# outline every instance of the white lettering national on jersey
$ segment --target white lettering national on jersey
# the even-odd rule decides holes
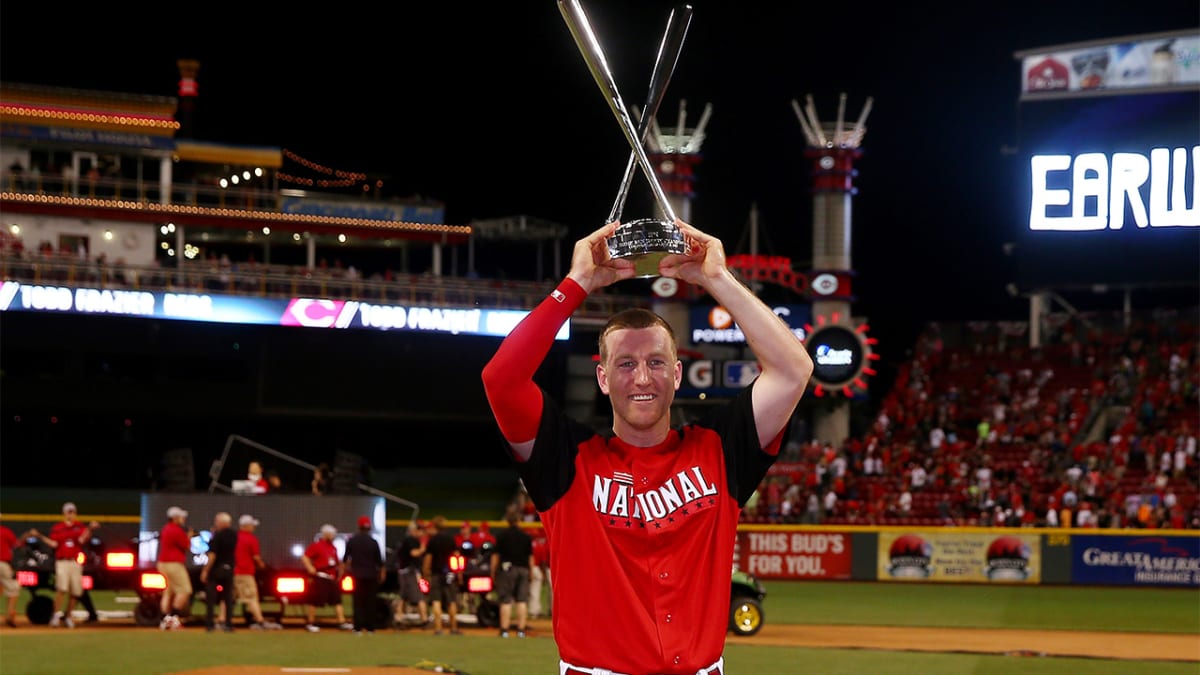
[[[709,506],[716,503],[709,499],[718,493],[716,485],[705,478],[699,465],[677,473],[659,486],[641,491],[635,489],[632,473],[614,472],[612,476],[593,475],[593,507],[600,514],[649,523],[669,517],[677,511],[695,506]],[[702,500],[710,503],[701,504]]]

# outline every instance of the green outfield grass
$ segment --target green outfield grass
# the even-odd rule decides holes
[[[1044,629],[1067,629],[1097,631],[1134,631],[1200,634],[1200,589],[1001,585],[956,585],[939,583],[809,582],[768,582],[764,611],[768,623],[803,624],[811,623],[867,625]]]
[[[322,667],[380,665],[416,665],[423,661],[449,664],[472,675],[525,675],[556,672],[557,654],[551,637],[537,634],[526,640],[501,640],[489,629],[467,629],[467,636],[433,636],[427,631],[382,631],[366,637],[331,630],[311,635],[299,629],[298,619],[290,619],[288,630],[266,633],[241,630],[229,635],[192,628],[170,633],[131,625],[37,634],[27,630],[0,631],[0,674],[113,673],[119,675],[151,675],[226,664],[257,664],[287,667]],[[767,582],[768,594],[765,604],[767,623],[900,625],[1169,632],[1200,634],[1200,592],[1191,590],[1001,586],[840,582]],[[730,639],[726,649],[727,671],[733,675],[766,675],[796,673],[849,674],[1047,674],[1196,675],[1200,670],[1196,663],[1119,661],[1113,660],[780,647],[758,644],[750,637]],[[98,592],[95,599],[100,609],[131,609],[111,593]]]

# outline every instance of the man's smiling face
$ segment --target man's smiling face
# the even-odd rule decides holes
[[[670,410],[676,390],[682,382],[682,365],[678,360],[673,342],[667,331],[658,325],[646,328],[626,328],[614,330],[606,336],[607,360],[597,366],[597,379],[602,392],[610,397],[614,413],[613,429],[624,440],[640,445],[658,443],[670,427]]]

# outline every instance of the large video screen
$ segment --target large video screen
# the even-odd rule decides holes
[[[141,499],[138,556],[148,566],[157,559],[158,535],[166,521],[166,512],[169,507],[178,506],[188,511],[187,527],[193,531],[191,565],[205,564],[215,514],[221,511],[230,513],[236,527],[241,515],[248,514],[261,521],[255,532],[259,539],[262,559],[271,567],[283,569],[303,568],[300,558],[309,544],[316,540],[323,525],[331,524],[339,531],[334,541],[340,557],[344,554],[345,539],[354,533],[358,518],[365,515],[372,519],[373,527],[372,536],[378,541],[382,554],[388,550],[385,534],[387,506],[383,497],[368,495],[338,496],[286,495],[253,495],[154,492],[142,494]]]
[[[1020,111],[1020,157],[1017,180],[1019,199],[1015,253],[1018,280],[1023,287],[1112,284],[1143,285],[1196,284],[1200,279],[1200,208],[1197,204],[1200,154],[1200,91],[1116,95],[1024,102]]]

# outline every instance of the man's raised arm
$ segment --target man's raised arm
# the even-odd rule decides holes
[[[677,219],[677,224],[689,243],[689,254],[679,256],[670,256],[661,263],[660,272],[663,276],[677,278],[701,286],[731,315],[746,337],[747,343],[761,365],[761,373],[754,384],[753,397],[754,416],[760,442],[765,447],[783,430],[805,390],[813,370],[813,363],[804,345],[785,323],[728,270],[722,242]]]
[[[554,337],[562,325],[593,290],[633,276],[633,264],[625,260],[614,260],[609,257],[606,241],[618,224],[614,221],[575,243],[571,267],[566,279],[505,337],[495,354],[481,372],[487,398],[502,435],[512,448],[514,456],[519,462],[528,459],[532,450],[542,412],[542,393],[533,376],[553,345]]]

